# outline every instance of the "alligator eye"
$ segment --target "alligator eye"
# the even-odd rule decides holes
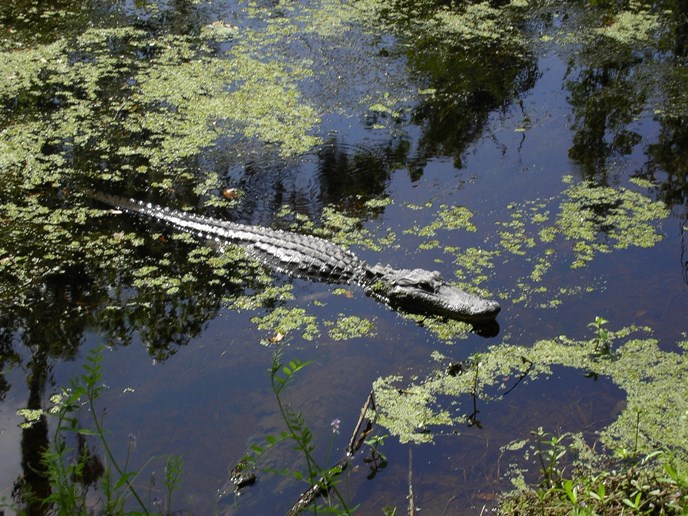
[[[434,282],[430,282],[422,281],[417,284],[417,286],[420,290],[425,291],[431,293],[435,293],[437,292],[436,285]]]

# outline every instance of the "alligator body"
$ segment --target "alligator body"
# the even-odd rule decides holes
[[[439,272],[420,269],[396,269],[379,264],[371,266],[350,251],[326,239],[258,226],[245,225],[192,214],[133,199],[97,192],[88,192],[89,197],[120,210],[169,224],[178,229],[220,243],[231,243],[242,246],[249,255],[273,269],[290,275],[334,283],[359,284],[368,295],[385,302],[394,308],[416,313],[432,314],[472,322],[486,322],[493,321],[501,309],[497,302],[483,299],[457,288],[443,280]]]

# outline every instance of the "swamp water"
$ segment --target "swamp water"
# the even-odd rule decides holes
[[[472,514],[493,506],[520,467],[529,481],[537,480],[537,463],[523,459],[523,443],[538,426],[551,433],[580,432],[588,442],[629,443],[628,421],[642,408],[647,445],[672,429],[667,445],[682,454],[685,408],[666,394],[685,384],[683,353],[688,295],[685,249],[685,108],[670,84],[659,90],[651,75],[679,73],[666,63],[679,50],[650,51],[655,37],[669,37],[656,26],[642,39],[626,41],[612,33],[595,36],[615,41],[608,53],[567,30],[583,22],[602,32],[590,11],[511,3],[501,13],[481,3],[457,14],[432,5],[390,13],[376,3],[286,5],[180,2],[170,5],[96,4],[46,12],[26,1],[3,9],[2,171],[4,184],[0,243],[3,383],[0,410],[0,494],[9,498],[22,476],[31,484],[36,454],[53,437],[50,417],[24,430],[21,409],[50,408],[49,397],[80,373],[88,350],[105,343],[103,370],[106,389],[97,403],[113,452],[144,472],[135,484],[144,497],[163,499],[164,459],[148,459],[181,454],[185,469],[171,509],[202,514],[285,514],[307,485],[267,473],[238,497],[230,492],[229,471],[252,445],[283,430],[267,371],[278,340],[286,359],[312,360],[287,390],[287,400],[302,413],[314,434],[318,459],[340,460],[370,389],[378,393],[377,435],[389,435],[381,449],[389,462],[371,478],[360,452],[339,488],[365,514],[407,510],[410,486],[415,506],[430,514]],[[318,233],[346,245],[368,262],[440,270],[443,276],[502,304],[498,335],[480,336],[465,325],[396,313],[353,287],[315,283],[272,274],[229,248],[223,255],[191,238],[105,210],[81,197],[78,188],[96,186],[232,220]],[[607,318],[615,350],[638,338],[636,362],[618,360],[591,377],[596,362],[578,344],[596,339],[595,317]],[[261,457],[262,467],[303,468],[299,455],[285,445]],[[621,331],[632,325],[650,328],[660,347],[652,348],[647,330]],[[633,20],[651,24],[655,14],[639,10]],[[340,432],[333,435],[330,422],[340,419]]]

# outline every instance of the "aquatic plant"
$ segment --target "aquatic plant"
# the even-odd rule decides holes
[[[588,324],[589,327],[594,328],[596,332],[596,336],[593,340],[595,344],[594,350],[596,353],[607,354],[610,352],[609,332],[604,327],[609,321],[599,316],[596,316],[595,321]]]
[[[370,466],[370,472],[367,477],[370,480],[376,476],[378,472],[384,469],[388,464],[387,457],[381,450],[385,440],[390,436],[386,434],[381,435],[374,435],[363,442],[370,447],[370,456],[363,460]]]
[[[540,428],[532,433],[533,444],[530,449],[540,462],[540,480],[531,487],[521,484],[514,490],[501,496],[498,510],[502,514],[538,513],[545,514],[592,514],[609,515],[622,514],[628,511],[639,514],[683,514],[688,508],[688,471],[677,466],[675,458],[671,452],[661,449],[636,457],[630,462],[599,454],[589,447],[580,434],[549,434]]]
[[[315,503],[316,512],[318,500],[324,497],[326,505],[323,510],[340,514],[351,514],[352,511],[337,487],[337,478],[347,465],[341,461],[329,468],[322,467],[315,456],[314,436],[306,423],[302,412],[295,411],[291,405],[285,402],[283,398],[285,389],[293,382],[296,374],[312,363],[311,361],[303,362],[297,359],[290,360],[288,364],[283,363],[282,347],[280,347],[272,353],[272,362],[270,371],[271,385],[281,417],[286,429],[279,434],[264,436],[265,443],[251,445],[251,453],[243,457],[241,462],[261,469],[266,472],[278,474],[307,483],[309,488],[296,503],[298,510],[293,507],[289,514],[295,514]],[[259,467],[259,459],[273,448],[286,441],[292,441],[295,450],[301,454],[306,463],[306,472],[288,467],[284,468]],[[334,436],[339,433],[340,420],[336,419],[331,422],[332,433],[328,450],[324,463],[329,462]]]
[[[149,459],[140,469],[129,469],[130,455],[136,447],[135,437],[130,435],[125,459],[123,463],[114,455],[103,424],[101,412],[96,409],[96,404],[105,389],[103,383],[102,360],[103,345],[89,351],[83,367],[85,373],[70,380],[70,385],[51,397],[52,407],[47,411],[41,411],[41,417],[47,415],[55,418],[54,429],[51,447],[42,453],[51,492],[43,499],[35,500],[35,493],[23,489],[19,494],[24,502],[36,503],[48,510],[54,509],[58,514],[80,514],[93,509],[95,502],[99,511],[108,514],[124,514],[128,512],[128,498],[133,499],[138,510],[146,514],[156,511],[160,503],[145,502],[135,483],[153,459]],[[172,512],[172,496],[180,481],[183,465],[182,457],[167,457],[163,484],[166,488],[165,503],[160,508],[167,514]],[[95,438],[103,448],[105,457],[103,462],[88,446],[87,440],[90,436]],[[104,496],[97,502],[91,500],[88,488],[97,482]],[[82,426],[79,417],[85,406],[93,427]],[[75,449],[67,445],[70,437],[76,437],[78,445]],[[26,423],[30,425],[36,418],[29,417]]]

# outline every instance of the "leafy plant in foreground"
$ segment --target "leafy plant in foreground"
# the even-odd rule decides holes
[[[44,460],[48,473],[52,493],[41,502],[48,508],[52,507],[60,514],[73,514],[82,513],[95,509],[88,505],[88,486],[100,477],[100,486],[103,494],[98,511],[104,514],[121,514],[125,512],[125,503],[131,496],[142,513],[147,514],[151,512],[133,485],[150,460],[139,470],[129,470],[129,457],[135,446],[135,439],[130,435],[128,451],[123,466],[115,457],[105,434],[103,422],[97,415],[95,403],[103,391],[102,376],[102,345],[89,352],[82,376],[70,380],[70,386],[50,398],[54,405],[49,412],[57,417],[51,448],[44,453]],[[172,494],[178,484],[183,465],[181,457],[172,457],[167,460],[164,483],[167,491],[164,510],[168,515],[171,511]],[[87,447],[86,438],[90,436],[97,438],[104,450],[105,466]],[[92,429],[80,425],[78,417],[82,406],[86,407],[93,425]],[[79,445],[77,450],[67,447],[68,434],[75,434]],[[153,506],[161,506],[160,502],[154,502]]]
[[[549,489],[561,482],[564,472],[560,465],[560,461],[567,452],[567,448],[562,444],[562,439],[566,436],[558,436],[545,433],[540,426],[537,431],[531,433],[536,437],[536,448],[535,453],[539,459],[541,467],[540,471],[543,478],[543,485]]]
[[[375,435],[370,438],[365,440],[364,443],[370,447],[370,456],[363,461],[370,465],[370,472],[367,478],[370,480],[374,478],[378,472],[385,468],[388,463],[386,455],[379,450],[384,444],[384,440],[389,437],[388,433],[383,435]]]
[[[679,466],[671,453],[664,450],[657,450],[641,458],[630,461],[622,457],[623,453],[616,453],[614,458],[597,455],[592,464],[590,460],[566,461],[572,466],[569,474],[563,465],[566,455],[575,454],[582,441],[577,443],[574,435],[566,434],[559,436],[546,433],[541,428],[532,433],[535,440],[535,455],[539,458],[541,478],[538,488],[526,487],[502,497],[500,508],[501,514],[586,514],[615,515],[629,512],[633,514],[688,514],[688,473]]]
[[[258,458],[275,446],[284,441],[293,441],[295,450],[301,453],[305,460],[307,472],[285,468],[281,469],[265,468],[268,472],[276,473],[309,483],[309,489],[294,506],[289,514],[299,512],[320,496],[327,500],[327,511],[348,514],[352,512],[337,488],[335,479],[346,466],[340,462],[329,468],[322,468],[314,457],[315,446],[313,442],[313,435],[306,423],[302,413],[294,411],[292,407],[283,401],[282,396],[284,390],[293,379],[295,374],[313,362],[312,361],[302,362],[297,359],[291,360],[288,364],[284,364],[281,349],[273,352],[271,370],[271,386],[276,398],[280,413],[287,430],[282,432],[277,436],[269,435],[265,437],[266,446],[252,445],[253,454],[247,456],[242,460],[256,464]],[[335,419],[331,424],[332,436],[325,463],[328,463],[334,437],[339,430],[339,420]],[[335,496],[328,496],[331,492]]]

